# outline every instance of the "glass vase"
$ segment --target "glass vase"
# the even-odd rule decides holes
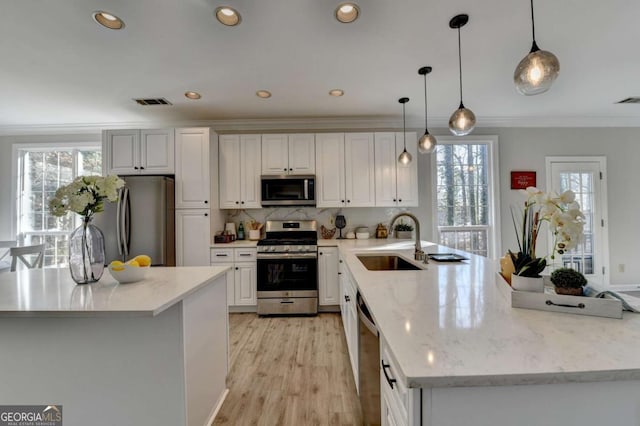
[[[69,239],[69,266],[72,279],[78,284],[84,284],[96,282],[100,279],[104,271],[105,255],[104,237],[102,231],[97,227],[91,224],[91,217],[84,217],[82,225],[75,229],[72,233]]]

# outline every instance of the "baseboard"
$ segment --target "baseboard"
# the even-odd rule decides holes
[[[318,312],[340,312],[340,306],[338,305],[321,305],[323,306],[318,306]]]
[[[253,305],[254,306],[229,306],[228,308],[228,312],[231,313],[256,313],[257,311],[257,306]]]
[[[204,426],[208,426],[212,425],[226,398],[229,392],[229,388],[226,388],[217,402],[212,412]]]

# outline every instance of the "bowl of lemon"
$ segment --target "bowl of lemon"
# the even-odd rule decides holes
[[[117,260],[111,262],[108,267],[109,271],[115,280],[121,284],[134,283],[143,280],[151,264],[151,257],[144,255],[139,255],[126,262],[122,262]]]

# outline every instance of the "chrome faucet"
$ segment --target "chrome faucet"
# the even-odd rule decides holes
[[[410,213],[406,212],[402,212],[397,214],[391,219],[389,227],[390,232],[394,232],[394,224],[398,218],[405,216],[410,218],[414,221],[415,225],[416,234],[415,235],[415,245],[414,260],[424,261],[426,263],[428,262],[428,258],[425,253],[422,249],[421,245],[420,230],[420,225],[419,221],[416,216]]]

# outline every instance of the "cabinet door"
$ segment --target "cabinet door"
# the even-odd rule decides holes
[[[406,132],[406,149],[411,155],[413,159],[408,165],[404,165],[396,161],[397,173],[397,188],[398,206],[411,207],[416,207],[419,205],[418,186],[418,162],[417,137],[415,132]],[[396,152],[400,153],[404,150],[403,134],[400,132],[396,134]]]
[[[398,162],[396,151],[396,140],[395,133],[389,132],[380,132],[374,134],[375,155],[375,205],[381,207],[391,207],[397,205],[396,171]]]
[[[240,208],[261,208],[261,188],[260,184],[261,166],[261,139],[260,135],[240,135],[241,142],[240,159]]]
[[[292,134],[288,136],[288,174],[301,175],[315,174],[315,134]]]
[[[344,146],[344,133],[328,133],[326,134],[316,134],[316,189],[317,207],[321,208],[326,207],[341,207],[345,206],[345,169]]]
[[[209,206],[210,193],[209,154],[210,141],[208,128],[185,128],[176,130],[176,208],[204,208]]]
[[[319,296],[319,305],[338,305],[340,301],[338,278],[338,247],[323,247],[318,250],[318,260]]]
[[[368,207],[375,206],[374,145],[373,133],[345,133],[345,191],[347,207]]]
[[[288,136],[285,134],[264,134],[261,138],[262,156],[262,161],[261,171],[263,175],[285,175],[289,173],[288,156]]]
[[[140,130],[140,166],[141,174],[174,174],[175,167],[174,154],[174,129],[154,129],[150,130]]]
[[[236,263],[235,270],[235,305],[256,305],[257,303],[256,293],[257,283],[257,266],[255,262],[246,263]]]
[[[206,266],[210,265],[210,218],[208,209],[184,209],[175,211],[176,229],[176,262],[177,266]]]
[[[239,208],[240,204],[240,135],[221,135],[219,138],[219,204],[221,209],[232,209]]]
[[[125,175],[138,174],[140,171],[140,134],[139,130],[111,130],[103,132],[103,151],[105,158],[105,166],[104,170],[106,174],[120,174]]]

